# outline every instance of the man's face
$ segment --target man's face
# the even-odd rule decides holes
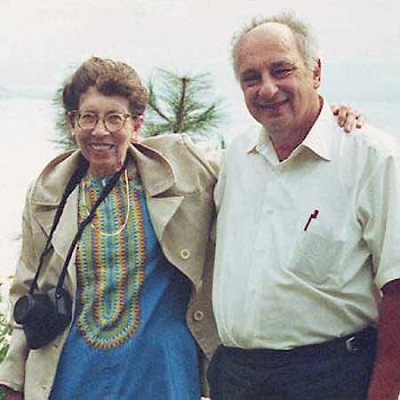
[[[316,89],[319,87],[320,73],[320,66],[319,61],[313,72],[307,69],[296,44],[295,39],[290,29],[284,25],[275,23],[268,23],[259,26],[250,31],[242,40],[238,53],[237,64],[240,82],[248,110],[255,119],[266,128],[269,134],[297,133],[301,134],[310,129],[319,112],[320,106],[319,97]]]

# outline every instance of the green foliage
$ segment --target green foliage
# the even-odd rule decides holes
[[[145,137],[155,136],[165,133],[185,133],[191,136],[193,140],[212,139],[216,139],[221,147],[224,147],[223,139],[215,130],[223,120],[222,104],[221,100],[212,100],[212,88],[209,78],[209,74],[203,74],[191,76],[181,76],[163,69],[157,69],[156,77],[148,83],[149,104],[145,114],[144,123],[141,130],[141,135]],[[64,151],[77,148],[76,142],[70,133],[62,102],[62,86],[57,91],[53,101],[57,112],[56,123],[57,137],[53,140],[56,146]]]
[[[210,100],[212,91],[208,73],[204,74],[191,76],[180,76],[176,74],[159,68],[155,79],[151,80],[148,85],[149,99],[149,103],[142,132],[143,136],[154,136],[165,133],[186,133],[193,136],[194,139],[204,136],[209,137],[215,135],[214,129],[221,123],[223,118],[220,100]]]
[[[0,311],[0,363],[1,363],[5,356],[8,350],[9,344],[9,337],[12,331],[12,327],[8,321],[8,320]],[[1,284],[0,282],[0,286],[1,288]],[[0,296],[0,300],[1,302],[1,298]]]
[[[7,321],[7,319],[3,316],[5,315],[0,315],[0,363],[1,363],[7,353],[9,345],[8,341],[9,335],[10,335],[12,331],[12,327],[11,326]]]

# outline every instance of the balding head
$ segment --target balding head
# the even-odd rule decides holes
[[[318,46],[316,40],[308,26],[303,22],[297,19],[294,14],[288,13],[284,13],[275,16],[263,18],[256,18],[254,19],[234,36],[232,43],[232,58],[235,75],[238,79],[238,72],[237,68],[238,64],[238,54],[243,42],[250,32],[259,29],[264,29],[269,23],[270,27],[276,25],[284,25],[286,29],[290,30],[296,43],[299,52],[307,68],[312,72],[315,68],[319,59]]]

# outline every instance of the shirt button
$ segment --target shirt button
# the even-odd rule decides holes
[[[193,314],[193,318],[194,320],[199,322],[203,320],[204,318],[204,313],[200,310],[196,310]]]
[[[191,253],[188,249],[183,249],[180,251],[180,255],[181,259],[186,260],[190,259]]]

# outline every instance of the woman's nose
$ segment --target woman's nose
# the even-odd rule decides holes
[[[109,132],[106,127],[105,122],[105,120],[101,118],[99,118],[97,122],[92,131],[92,134],[101,135],[105,135],[109,134]]]

